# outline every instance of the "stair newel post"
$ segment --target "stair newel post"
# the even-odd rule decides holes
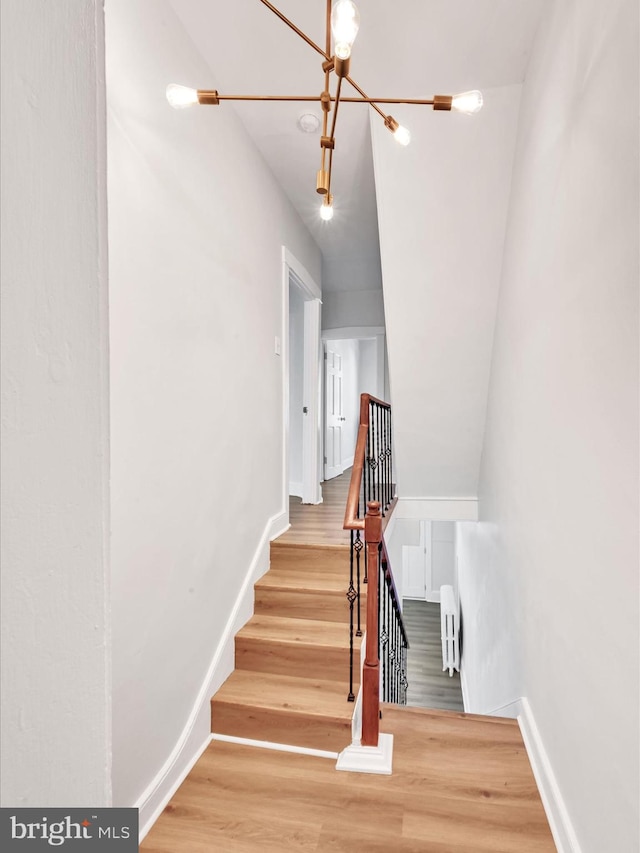
[[[370,567],[367,600],[366,647],[363,674],[362,745],[377,747],[378,743],[379,727],[379,697],[380,683],[378,606],[379,594],[379,573],[378,569],[380,545],[382,541],[382,519],[379,501],[369,501],[367,505],[367,512],[365,518],[365,545],[367,552],[367,560]]]

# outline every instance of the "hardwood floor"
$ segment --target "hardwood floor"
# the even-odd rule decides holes
[[[410,645],[407,657],[407,676],[409,684],[407,695],[408,705],[435,709],[464,710],[460,681],[460,675],[456,671],[450,678],[448,671],[442,672],[440,609],[439,604],[430,602],[405,599],[403,603],[403,618]]]
[[[289,509],[291,528],[277,541],[310,544],[349,544],[349,532],[342,529],[347,496],[352,469],[347,469],[341,476],[322,483],[323,504],[315,505],[303,505],[298,497],[290,497]]]
[[[370,853],[552,853],[555,849],[516,722],[510,720],[383,706],[383,729],[394,734],[394,764],[392,776],[337,772],[333,760],[218,742],[210,744],[140,847],[147,853],[282,853],[286,851]]]

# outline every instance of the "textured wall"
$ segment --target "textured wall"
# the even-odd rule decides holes
[[[106,186],[104,75],[104,30],[101,4],[85,0],[45,3],[34,0],[10,0],[2,3],[2,493],[2,805],[7,806],[104,806],[110,803],[110,703],[107,595],[108,490]]]

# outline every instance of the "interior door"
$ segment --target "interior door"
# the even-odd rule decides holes
[[[428,592],[431,588],[431,522],[420,521],[420,545],[403,545],[403,597],[425,600],[428,596]]]
[[[345,419],[343,412],[343,376],[342,357],[334,348],[331,341],[326,343],[325,372],[326,404],[325,455],[325,480],[331,479],[343,473],[342,460],[342,449],[343,427]]]

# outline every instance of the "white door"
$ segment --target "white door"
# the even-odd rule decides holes
[[[325,480],[331,479],[343,473],[342,460],[342,449],[343,427],[345,419],[343,412],[343,387],[342,356],[333,349],[332,342],[327,342],[325,365],[326,411],[325,460]]]
[[[403,597],[425,600],[431,588],[431,522],[420,521],[420,545],[403,545]]]

